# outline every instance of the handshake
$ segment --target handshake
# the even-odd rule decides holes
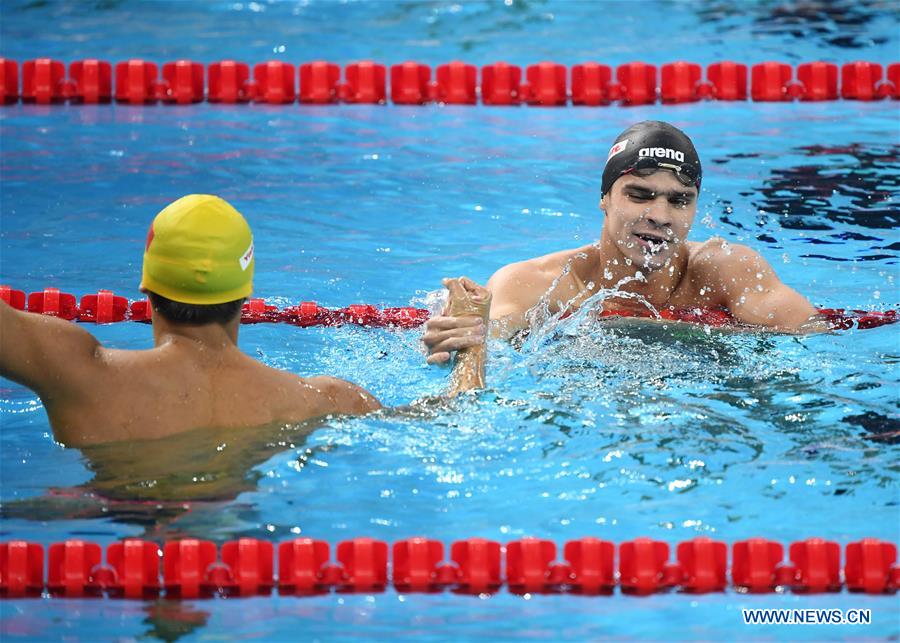
[[[423,340],[428,351],[427,364],[449,363],[452,351],[457,351],[457,358],[451,378],[451,386],[448,394],[452,397],[461,392],[484,387],[485,336],[490,317],[491,293],[484,287],[465,277],[444,279],[443,283],[449,292],[448,301],[440,316],[435,316],[427,322]]]

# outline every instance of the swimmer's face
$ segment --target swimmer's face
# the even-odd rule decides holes
[[[606,223],[607,231],[621,253],[637,267],[656,270],[669,266],[674,258],[682,251],[696,212],[698,191],[694,185],[686,186],[679,181],[673,172],[663,169],[640,176],[632,173],[621,176],[601,201],[600,206],[606,213],[607,219]]]

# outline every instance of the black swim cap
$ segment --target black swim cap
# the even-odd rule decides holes
[[[700,159],[689,137],[679,129],[665,122],[657,121],[643,121],[633,125],[621,133],[610,150],[602,177],[601,195],[607,194],[616,180],[622,175],[645,166],[649,168],[659,168],[672,170],[685,185],[695,185],[699,191],[702,175]]]

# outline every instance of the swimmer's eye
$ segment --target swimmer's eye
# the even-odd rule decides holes
[[[636,201],[643,202],[651,200],[656,197],[654,193],[646,192],[642,192],[630,191],[626,194],[631,200]]]
[[[683,209],[687,207],[690,203],[690,199],[684,198],[675,198],[669,200],[670,204],[671,204],[678,208]]]

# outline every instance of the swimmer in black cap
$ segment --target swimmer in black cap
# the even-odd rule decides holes
[[[609,152],[602,178],[600,208],[606,213],[600,241],[591,245],[566,250],[507,265],[492,275],[485,289],[464,277],[458,283],[483,297],[492,296],[490,316],[492,332],[506,337],[527,326],[526,313],[544,300],[551,314],[572,312],[599,290],[613,290],[623,294],[603,300],[604,311],[616,310],[626,314],[647,314],[646,301],[657,311],[676,311],[695,308],[719,310],[731,315],[735,322],[790,332],[801,331],[817,313],[806,298],[781,282],[767,262],[755,250],[714,237],[704,242],[686,241],[696,213],[702,170],[699,157],[688,135],[670,124],[657,121],[643,121],[620,133]],[[446,312],[429,320],[423,339],[429,352],[428,363],[445,363],[453,352],[483,345],[486,325],[476,316],[455,316]]]

